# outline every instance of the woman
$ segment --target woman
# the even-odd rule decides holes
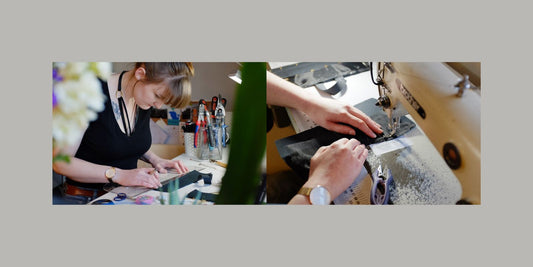
[[[150,188],[157,188],[161,186],[158,176],[158,172],[165,173],[167,168],[174,168],[179,174],[189,171],[180,161],[173,161],[161,158],[149,150],[151,143],[151,136],[149,124],[151,107],[160,108],[164,104],[178,109],[189,105],[191,90],[190,78],[194,75],[194,69],[191,63],[168,63],[158,62],[156,63],[136,63],[132,70],[112,75],[107,82],[101,80],[102,90],[106,98],[105,109],[98,114],[98,118],[89,125],[74,156],[69,163],[61,162],[54,163],[53,167],[54,171],[67,177],[61,191],[64,198],[68,203],[75,203],[84,204],[105,193],[103,186],[110,182],[126,186],[142,186]],[[137,168],[138,158],[151,164],[154,168]]]

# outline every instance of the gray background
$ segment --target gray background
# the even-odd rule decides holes
[[[378,264],[382,266],[500,266],[530,262],[531,215],[527,188],[531,188],[530,161],[526,157],[532,146],[527,133],[532,129],[521,122],[529,121],[531,44],[529,8],[519,1],[492,2],[480,1],[448,1],[435,3],[423,1],[367,1],[364,5],[348,1],[326,1],[316,5],[301,5],[308,2],[271,1],[258,3],[250,1],[226,1],[174,3],[170,7],[158,2],[134,1],[122,4],[97,0],[89,2],[51,1],[33,3],[6,1],[1,3],[2,57],[3,113],[6,117],[1,140],[4,153],[1,233],[3,249],[0,266],[23,266],[39,264],[50,266],[143,266],[170,265],[317,266]],[[480,61],[482,70],[482,206],[418,206],[386,207],[360,206],[309,207],[261,206],[173,207],[60,207],[51,205],[51,61],[136,61],[141,58],[156,61],[341,61]]]

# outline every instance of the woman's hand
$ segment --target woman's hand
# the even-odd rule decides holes
[[[181,161],[177,160],[170,160],[164,159],[158,156],[154,153],[150,151],[147,151],[143,156],[143,160],[150,163],[159,173],[167,173],[167,169],[175,169],[179,174],[188,172],[189,170],[188,169]]]
[[[167,173],[167,169],[175,169],[179,174],[188,172],[189,170],[188,169],[181,161],[177,160],[170,160],[159,158],[151,161],[152,166],[160,173]]]
[[[151,188],[158,188],[163,185],[160,183],[158,175],[154,168],[139,168],[135,169],[128,170],[118,169],[116,171],[116,175],[113,181],[124,186],[141,186]]]
[[[309,116],[315,123],[329,130],[345,134],[355,135],[355,131],[349,125],[361,130],[370,137],[375,138],[377,133],[383,133],[381,126],[371,119],[361,111],[348,104],[346,104],[338,100],[326,98],[308,93],[297,85],[281,78],[271,72],[267,72],[267,104],[293,108],[303,112]]]
[[[362,170],[363,164],[368,155],[368,151],[358,140],[342,138],[328,146],[321,147],[311,159],[309,179],[304,186],[309,187],[313,187],[317,185],[321,185],[327,188],[333,200],[338,196],[352,184]]]
[[[356,131],[347,125],[350,125],[359,129],[372,138],[376,138],[376,133],[383,133],[382,127],[361,111],[350,105],[337,100],[320,97],[314,97],[309,100],[309,105],[303,105],[302,110],[305,113],[317,124],[329,130],[345,134],[355,135]]]

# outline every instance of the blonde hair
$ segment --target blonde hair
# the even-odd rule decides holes
[[[166,93],[163,97],[164,103],[174,108],[182,108],[188,106],[191,98],[191,83],[190,79],[194,76],[194,68],[191,62],[138,62],[135,64],[135,68],[144,67],[146,71],[144,82],[151,83],[157,83],[166,82],[168,89]]]

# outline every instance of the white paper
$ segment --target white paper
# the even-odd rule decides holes
[[[353,204],[355,197],[356,199],[356,194],[359,193],[359,186],[365,178],[370,177],[368,173],[364,167],[363,167],[361,171],[357,177],[351,185],[333,201],[335,205]]]
[[[371,144],[370,147],[374,154],[377,156],[393,151],[401,149],[405,147],[411,146],[413,144],[411,140],[407,138],[403,137],[400,137],[395,139],[375,144]]]

